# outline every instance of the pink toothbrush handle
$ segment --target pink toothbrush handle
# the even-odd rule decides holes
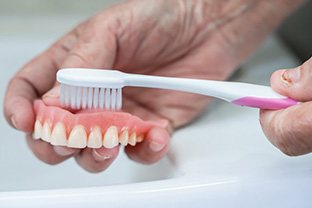
[[[244,97],[235,100],[231,102],[237,105],[244,106],[245,106],[263,109],[274,110],[286,108],[297,104],[300,103],[296,101],[289,98],[283,98],[277,99],[279,98],[274,99],[270,98],[266,98],[248,97]]]

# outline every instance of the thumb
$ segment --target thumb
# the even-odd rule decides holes
[[[271,77],[271,85],[274,90],[284,95],[300,101],[308,101],[312,100],[312,89],[311,85],[312,79],[312,57],[303,64],[295,68],[286,70],[279,70],[273,73]]]
[[[312,151],[312,145],[311,116],[312,112],[311,110],[312,102],[305,102],[286,109],[274,111],[264,110],[260,110],[260,122],[265,134],[271,142],[273,144],[278,147],[281,151],[288,155],[298,155],[308,153]],[[271,85],[273,89],[282,94],[300,101],[312,101],[312,88],[310,84],[312,80],[312,58],[311,58],[303,64],[293,69],[276,71],[271,78]]]

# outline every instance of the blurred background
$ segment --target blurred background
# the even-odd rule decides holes
[[[284,42],[294,53],[301,61],[305,61],[312,56],[312,1],[310,0],[301,8],[286,20],[280,27],[277,32],[279,36]]]

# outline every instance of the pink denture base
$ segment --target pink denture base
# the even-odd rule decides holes
[[[42,123],[47,122],[50,124],[52,129],[56,123],[61,122],[66,125],[66,131],[68,135],[76,125],[83,125],[88,134],[96,126],[100,127],[103,134],[111,126],[116,126],[120,133],[124,128],[128,129],[129,133],[135,132],[139,135],[145,135],[151,128],[156,127],[166,128],[167,122],[165,121],[161,122],[147,121],[143,120],[138,117],[126,112],[115,112],[99,110],[82,110],[78,112],[74,113],[56,106],[49,106],[45,104],[42,100],[36,100],[34,103],[34,108],[36,115],[37,119]]]
[[[274,110],[286,108],[294,105],[298,104],[298,102],[289,98],[282,98],[278,99],[266,98],[248,97],[244,97],[233,101],[231,102],[237,105],[244,106],[245,106],[263,109]]]

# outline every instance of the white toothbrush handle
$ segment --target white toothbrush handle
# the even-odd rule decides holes
[[[270,87],[266,86],[244,83],[237,82],[217,81],[195,79],[183,78],[177,78],[154,76],[144,75],[128,74],[123,78],[125,78],[126,86],[149,87],[154,88],[175,90],[194,93],[215,97],[222,99],[226,101],[231,102],[238,105],[268,109],[279,109],[288,107],[297,104],[298,102],[283,96],[273,91]]]

